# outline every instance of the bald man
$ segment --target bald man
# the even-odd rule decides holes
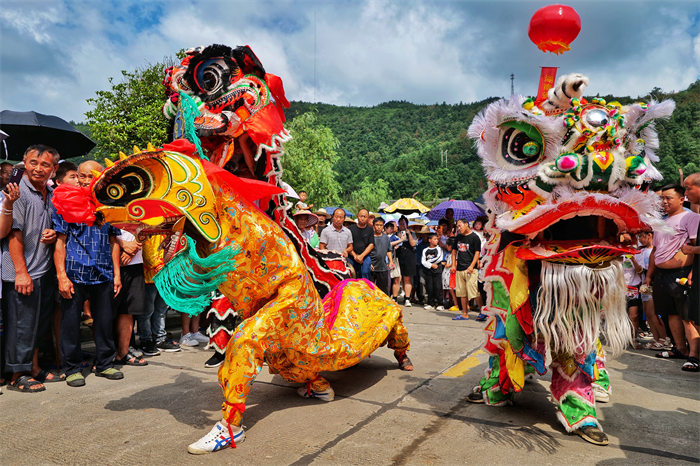
[[[89,160],[91,161],[86,161],[80,164],[78,170],[78,179],[80,186],[84,187],[88,187],[94,178],[93,170],[99,172],[103,171],[104,167],[100,164],[93,160]]]
[[[112,299],[121,292],[120,261],[120,250],[116,238],[121,232],[108,224],[97,224],[91,225],[66,222],[61,215],[54,211],[53,222],[57,235],[54,257],[63,312],[61,324],[61,356],[67,384],[72,387],[79,387],[85,385],[85,380],[81,372],[82,355],[80,341],[80,319],[84,301],[90,299],[96,345],[96,375],[111,380],[123,379],[123,373],[114,368],[115,346],[113,334]],[[92,170],[102,171],[103,167],[93,160],[80,164],[78,171],[78,178],[81,186],[89,186],[94,177]]]

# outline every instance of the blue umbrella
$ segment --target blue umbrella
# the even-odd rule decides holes
[[[323,210],[325,210],[328,214],[332,216],[335,210],[336,210],[340,207],[334,206],[330,206],[332,207],[324,207]],[[347,217],[354,217],[353,213],[348,210],[344,208],[343,209],[345,213]]]
[[[472,201],[464,200],[449,200],[439,204],[427,213],[427,217],[432,220],[438,220],[444,217],[446,212],[450,208],[454,210],[454,220],[465,219],[471,222],[480,216],[485,215],[485,212]]]

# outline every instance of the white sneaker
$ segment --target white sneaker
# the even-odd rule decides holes
[[[329,402],[334,400],[334,391],[331,386],[326,390],[321,392],[317,391],[311,390],[307,393],[307,389],[305,385],[297,389],[298,395],[304,398],[316,398],[325,401]]]
[[[436,311],[443,311],[445,310],[444,306],[440,305],[436,307]]]
[[[180,338],[179,342],[180,346],[195,347],[199,345],[199,342],[193,337],[193,333],[187,333]]]
[[[192,332],[191,337],[199,343],[203,343],[208,344],[210,341],[209,337],[205,335],[198,331],[198,332],[193,333]]]
[[[433,306],[432,306],[428,304],[429,305],[425,305],[424,308],[426,310],[432,310],[433,308]]]
[[[408,299],[406,300],[405,301],[404,306],[406,307],[410,307],[412,306],[410,301]]]
[[[231,445],[231,439],[228,428],[219,421],[214,426],[211,431],[197,441],[188,446],[188,452],[192,454],[205,454],[221,450]],[[234,442],[237,444],[245,440],[245,430],[241,427],[232,426],[232,430],[234,437]]]

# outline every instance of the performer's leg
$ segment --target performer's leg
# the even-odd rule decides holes
[[[387,346],[392,349],[394,349],[394,354],[402,370],[410,371],[414,370],[414,366],[406,354],[410,347],[410,341],[407,330],[403,324],[401,315],[390,332],[387,338]]]
[[[306,384],[302,387],[298,388],[297,393],[304,398],[317,398],[326,401],[332,401],[334,398],[334,392],[328,381],[317,373],[305,367],[301,367],[296,365],[291,362],[287,354],[283,353],[267,353],[265,358],[271,373],[277,373],[286,380],[290,382]]]
[[[596,402],[608,402],[612,393],[612,389],[610,383],[609,375],[605,365],[605,354],[600,340],[597,341],[596,358],[596,365],[598,374],[598,378],[593,383],[594,394]]]
[[[579,434],[585,440],[598,445],[607,445],[608,441],[607,437],[603,432],[596,415],[594,393],[591,381],[576,365],[572,357],[562,357],[553,361],[551,366],[552,374],[551,392],[558,406],[557,416],[567,432]]]
[[[500,373],[507,370],[505,367],[501,367],[501,356],[497,354],[492,354],[489,358],[489,366],[485,375],[480,382],[467,397],[467,402],[478,403],[485,403],[491,406],[501,406],[511,403],[514,395],[513,390],[501,387],[501,379],[508,380],[507,375]]]

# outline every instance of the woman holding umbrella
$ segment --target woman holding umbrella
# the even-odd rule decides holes
[[[402,215],[399,220],[398,224],[399,228],[398,236],[402,242],[397,249],[397,255],[402,273],[402,280],[404,285],[405,301],[404,306],[411,307],[410,298],[412,290],[412,278],[416,269],[416,258],[415,247],[417,242],[417,238],[414,232],[411,231],[407,228],[408,224],[407,216]]]

